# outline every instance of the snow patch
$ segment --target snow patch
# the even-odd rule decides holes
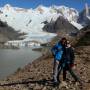
[[[70,23],[75,26],[78,30],[80,30],[84,27],[82,25],[73,21]]]

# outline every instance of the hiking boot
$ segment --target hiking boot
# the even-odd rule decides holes
[[[55,87],[59,86],[59,82],[53,82],[53,87]]]

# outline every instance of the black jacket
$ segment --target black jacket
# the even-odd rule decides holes
[[[74,64],[74,60],[75,56],[74,55],[74,51],[72,47],[66,47],[66,60],[65,60],[67,63]]]

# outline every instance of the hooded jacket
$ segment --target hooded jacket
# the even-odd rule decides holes
[[[59,41],[56,45],[55,44],[51,50],[53,55],[54,55],[54,59],[60,61],[62,58],[63,51],[63,47],[61,43]]]

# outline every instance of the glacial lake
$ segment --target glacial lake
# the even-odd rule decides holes
[[[22,48],[18,49],[0,49],[0,79],[2,79],[10,75],[11,74],[12,74],[19,68],[23,68],[23,67],[37,58],[41,56],[41,53],[40,52],[32,51],[32,48]]]

